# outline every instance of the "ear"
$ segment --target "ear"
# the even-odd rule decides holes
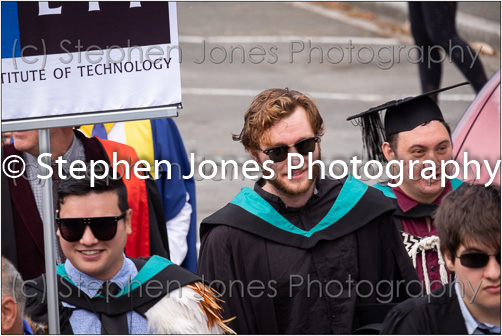
[[[389,161],[394,160],[396,156],[391,147],[389,142],[384,142],[382,145],[382,151],[387,161]]]
[[[126,227],[125,225],[126,232],[127,234],[131,234],[132,232],[132,214],[133,210],[132,209],[128,209],[126,212],[126,215],[124,219]]]
[[[1,314],[2,314],[1,318],[2,322],[2,334],[11,331],[15,326],[16,321],[18,316],[18,309],[17,305],[12,297],[8,296],[2,300],[2,310]]]
[[[455,269],[451,253],[449,251],[445,251],[443,254],[443,256],[445,263],[446,266],[449,271],[454,272],[455,270]]]

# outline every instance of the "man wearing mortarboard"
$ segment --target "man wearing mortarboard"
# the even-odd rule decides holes
[[[448,282],[448,273],[445,267],[445,263],[439,251],[439,241],[437,230],[432,220],[432,215],[446,194],[460,185],[461,181],[456,179],[448,180],[444,186],[441,185],[441,161],[446,162],[452,158],[452,150],[451,131],[442,114],[441,110],[431,97],[439,93],[469,83],[465,82],[460,84],[429,92],[418,96],[385,103],[362,113],[350,117],[346,120],[358,119],[363,133],[363,141],[370,160],[386,161],[390,163],[393,159],[402,162],[400,176],[402,176],[401,183],[392,182],[393,186],[386,184],[376,184],[375,187],[380,190],[395,203],[397,209],[394,215],[395,223],[402,236],[405,247],[428,294],[433,290]],[[432,168],[430,161],[434,162],[436,175],[431,178],[422,178],[433,174],[422,174],[423,169]],[[383,126],[379,113],[386,110]],[[393,165],[393,177],[398,174],[396,165]]]

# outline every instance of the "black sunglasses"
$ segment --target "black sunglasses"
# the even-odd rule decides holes
[[[480,268],[484,267],[488,264],[490,256],[494,256],[496,260],[499,264],[500,266],[501,258],[501,252],[499,252],[495,254],[490,255],[485,253],[479,253],[475,252],[477,253],[466,253],[455,257],[460,259],[460,263],[465,267],[472,268]]]
[[[264,150],[260,149],[264,154],[268,155],[271,160],[277,163],[285,160],[288,156],[289,148],[294,146],[300,155],[304,156],[315,150],[315,144],[320,141],[320,137],[317,136],[301,140],[291,145],[285,145],[269,148]]]
[[[117,230],[117,223],[127,215],[125,210],[121,215],[117,216],[85,218],[59,218],[59,211],[56,215],[56,221],[62,237],[69,242],[75,242],[81,239],[85,231],[85,227],[89,225],[93,234],[98,240],[105,241],[113,239],[115,237]]]

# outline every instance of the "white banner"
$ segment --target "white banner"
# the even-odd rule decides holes
[[[57,3],[29,2],[7,3],[3,2],[2,10],[2,121],[109,111],[178,105],[181,101],[181,87],[177,24],[175,3],[159,2],[91,2],[79,3],[73,2]]]

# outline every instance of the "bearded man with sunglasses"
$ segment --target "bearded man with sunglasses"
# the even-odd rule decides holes
[[[441,250],[449,270],[455,273],[455,280],[437,289],[425,297],[405,301],[392,310],[386,318],[382,334],[501,334],[501,298],[500,294],[501,276],[500,260],[501,256],[500,245],[500,219],[501,195],[499,186],[469,185],[465,184],[446,196],[435,215],[435,222],[439,232]]]
[[[127,190],[122,181],[107,178],[95,181],[95,186],[91,188],[89,177],[80,180],[70,179],[62,183],[59,189],[59,208],[56,221],[58,226],[57,235],[67,260],[57,267],[57,276],[61,330],[62,334],[137,334],[158,333],[162,334],[195,333],[231,333],[220,318],[219,307],[211,289],[202,284],[200,277],[159,256],[143,259],[127,258],[124,253],[127,237],[132,232],[131,223],[132,210],[128,206]],[[42,276],[27,283],[27,313],[36,322],[47,323],[47,307],[44,298],[45,282]]]
[[[309,180],[307,165],[294,169],[288,179],[288,154],[294,153],[303,156],[306,163],[309,153],[315,161],[321,158],[320,140],[324,132],[323,120],[313,100],[300,92],[286,89],[269,89],[256,96],[245,114],[244,130],[233,140],[240,140],[248,152],[264,169],[264,178],[258,180],[253,189],[245,188],[226,206],[201,222],[201,248],[198,271],[222,295],[225,318],[236,317],[229,324],[237,333],[250,334],[348,334],[360,326],[383,320],[384,315],[378,317],[378,303],[403,300],[408,297],[404,290],[414,293],[413,280],[418,283],[418,278],[400,240],[398,233],[392,224],[393,204],[379,192],[352,178],[337,180],[319,178],[318,170]],[[292,156],[292,164],[299,167],[298,157]]]

